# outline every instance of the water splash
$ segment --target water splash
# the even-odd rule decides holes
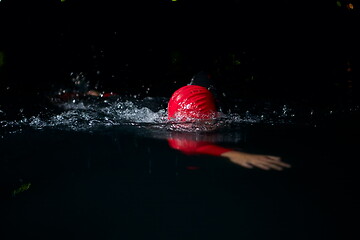
[[[243,111],[235,111],[227,114],[219,113],[219,117],[210,121],[199,121],[179,122],[167,119],[166,104],[168,99],[164,98],[154,98],[148,97],[143,99],[133,98],[125,99],[120,97],[101,99],[101,100],[93,98],[88,100],[78,100],[56,104],[61,111],[51,114],[40,113],[30,117],[24,117],[19,120],[0,120],[0,125],[1,129],[0,136],[9,133],[17,133],[26,128],[36,129],[39,130],[49,128],[74,131],[95,131],[104,127],[134,126],[141,129],[150,128],[163,131],[210,132],[219,129],[225,129],[238,128],[245,125],[263,124],[268,125],[278,125],[311,124],[315,125],[313,120],[319,115],[319,111],[313,109],[295,108],[288,105],[267,105],[265,106],[253,105],[246,107],[242,106]],[[325,117],[340,114],[345,111],[338,108],[332,108],[330,109],[325,109],[323,115]],[[359,111],[359,106],[353,106],[347,111]],[[1,109],[0,114],[7,115]]]
[[[130,101],[116,101],[114,102],[107,102],[86,104],[86,102],[69,103],[65,103],[58,105],[64,109],[62,113],[51,116],[48,118],[44,118],[37,116],[22,119],[19,123],[24,123],[33,128],[38,129],[42,129],[48,127],[54,127],[66,130],[71,130],[80,131],[105,126],[128,125],[162,122],[165,116],[165,110],[153,111],[147,107],[141,107]]]

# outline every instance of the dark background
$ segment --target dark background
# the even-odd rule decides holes
[[[351,120],[330,121],[317,128],[260,127],[247,128],[245,149],[253,152],[279,154],[294,167],[282,175],[265,171],[252,173],[224,161],[200,160],[183,155],[167,147],[165,141],[143,138],[115,126],[100,134],[59,131],[52,129],[45,131],[25,129],[20,134],[8,134],[0,142],[3,149],[1,178],[8,186],[2,194],[17,188],[15,183],[32,183],[31,189],[11,201],[3,215],[8,222],[2,235],[11,234],[12,238],[44,235],[73,236],[92,237],[100,235],[106,238],[143,235],[148,239],[164,231],[176,239],[202,236],[213,238],[236,236],[284,239],[349,239],[357,235],[355,219],[358,215],[356,189],[359,128],[359,115]],[[0,0],[0,119],[12,109],[16,114],[25,107],[36,110],[47,101],[47,97],[62,88],[71,88],[71,75],[84,74],[94,88],[126,94],[169,97],[174,90],[188,81],[198,70],[207,70],[212,74],[219,88],[231,99],[239,99],[317,105],[326,109],[330,104],[359,104],[359,40],[357,36],[360,1],[352,1],[354,9],[349,9],[349,1],[301,1],[297,0],[259,1],[198,1],[194,0],[162,1],[123,0],[110,3],[105,1],[65,0],[24,1],[14,0]],[[186,163],[198,163],[205,170],[199,173],[186,170]],[[174,181],[173,175],[180,170],[180,180]],[[149,166],[153,166],[151,177],[147,177]]]
[[[211,73],[219,88],[231,98],[266,100],[289,102],[293,101],[320,104],[358,102],[359,85],[358,80],[359,74],[358,39],[356,29],[360,14],[358,1],[351,1],[354,8],[350,9],[348,0],[332,1],[256,1],[231,0],[227,1],[181,0],[174,2],[169,0],[155,1],[118,1],[112,3],[105,1],[65,0],[31,1],[1,0],[0,5],[1,30],[0,47],[2,61],[0,68],[0,91],[2,105],[7,104],[12,98],[23,99],[39,99],[61,88],[71,87],[71,74],[83,73],[91,83],[92,87],[102,91],[113,91],[123,94],[141,94],[145,96],[170,96],[175,89],[189,81],[193,74],[204,69]]]

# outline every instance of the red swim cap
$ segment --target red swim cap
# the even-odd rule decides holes
[[[168,118],[175,118],[179,120],[198,119],[208,119],[212,118],[216,116],[216,108],[215,101],[213,95],[207,88],[195,85],[187,85],[175,91],[169,101],[168,106]]]

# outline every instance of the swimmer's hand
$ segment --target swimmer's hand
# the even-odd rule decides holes
[[[85,94],[88,95],[97,97],[101,96],[100,92],[99,92],[95,90],[90,90]]]
[[[292,165],[282,162],[280,157],[274,156],[263,155],[257,154],[253,154],[235,151],[229,151],[222,154],[221,155],[222,157],[226,157],[230,159],[230,161],[243,167],[247,168],[251,168],[256,167],[265,170],[276,170],[280,171],[284,169],[285,168],[290,168],[291,166]]]

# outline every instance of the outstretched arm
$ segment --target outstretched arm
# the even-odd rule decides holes
[[[219,156],[227,158],[232,162],[243,167],[247,168],[251,168],[256,167],[265,170],[271,170],[271,169],[280,171],[286,168],[292,167],[289,164],[282,162],[280,157],[274,156],[255,154],[237,151],[232,149],[225,148],[217,145],[206,142],[200,142],[186,139],[176,138],[169,138],[168,140],[170,147],[181,151],[186,154],[192,155],[193,154],[205,154],[215,156]]]
[[[274,156],[255,154],[248,153],[236,151],[229,151],[222,153],[220,156],[228,158],[232,162],[246,168],[251,168],[256,167],[265,170],[271,170],[271,169],[280,171],[284,169],[285,168],[290,168],[291,166],[292,165],[282,162],[280,157]]]

